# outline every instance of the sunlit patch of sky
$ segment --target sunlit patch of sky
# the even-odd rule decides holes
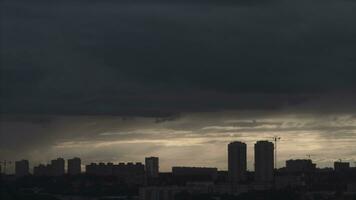
[[[154,118],[134,118],[127,120],[123,120],[117,117],[90,117],[86,116],[70,117],[54,117],[50,123],[43,126],[29,126],[23,124],[33,135],[37,131],[37,138],[44,136],[42,143],[37,141],[32,144],[30,140],[26,141],[27,147],[21,152],[9,146],[1,149],[0,154],[13,155],[15,159],[26,158],[30,159],[32,164],[44,163],[56,157],[68,158],[78,156],[83,159],[83,165],[92,162],[143,162],[145,156],[160,156],[161,170],[169,171],[172,166],[213,166],[222,169],[227,169],[227,143],[236,140],[246,142],[248,147],[248,169],[253,170],[254,157],[253,152],[254,143],[259,140],[272,140],[272,136],[280,136],[282,140],[278,141],[278,167],[283,167],[286,159],[311,158],[321,167],[331,167],[334,161],[340,159],[348,161],[356,160],[355,148],[356,138],[356,119],[351,115],[334,114],[330,115],[312,115],[298,114],[294,115],[282,114],[270,114],[251,116],[244,118],[239,112],[222,114],[224,113],[210,113],[187,114],[175,119],[158,123]]]

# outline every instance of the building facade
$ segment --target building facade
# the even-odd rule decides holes
[[[73,158],[68,160],[68,174],[71,175],[76,175],[81,174],[81,159],[79,158]]]
[[[48,165],[41,164],[37,166],[36,165],[33,169],[33,172],[34,176],[51,176],[52,174],[52,169],[51,165],[47,164]]]
[[[312,163],[312,160],[308,159],[297,159],[295,160],[291,159],[286,161],[286,171],[290,173],[307,172],[313,172],[316,168],[316,164]]]
[[[98,163],[100,164],[93,163],[89,164],[91,165],[86,165],[86,174],[94,176],[114,176],[118,178],[119,180],[124,181],[127,183],[135,183],[140,184],[144,182],[145,168],[143,164],[139,162],[135,163],[130,162],[126,163],[121,163],[117,164],[109,163]]]
[[[334,170],[337,171],[342,171],[349,170],[350,168],[350,163],[348,162],[336,161],[338,162],[334,162]]]
[[[159,158],[157,157],[148,157],[146,158],[145,159],[145,172],[147,177],[150,178],[158,178],[159,174]]]
[[[218,170],[217,168],[207,167],[172,167],[172,173],[173,177],[194,177],[198,178],[199,177],[204,178],[202,177],[208,178],[214,180],[216,179],[218,174]]]
[[[255,145],[254,147],[255,151],[255,181],[259,183],[266,183],[271,182],[273,181],[274,171],[274,145],[272,142],[266,141],[258,141]]]
[[[54,176],[61,176],[65,174],[65,160],[62,158],[58,158],[54,160],[51,160],[51,166],[50,164],[51,170],[51,175]]]
[[[246,144],[238,141],[236,141],[228,144],[228,177],[230,182],[233,183],[237,183],[246,180],[246,176],[247,160],[246,156],[247,152],[246,148]]]
[[[15,164],[15,173],[17,177],[22,177],[28,175],[29,175],[29,161],[27,160],[19,160],[21,161],[16,161]]]

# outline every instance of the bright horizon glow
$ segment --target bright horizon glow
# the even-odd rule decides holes
[[[41,163],[45,163],[57,157],[62,157],[66,159],[73,157],[81,157],[84,165],[93,162],[144,162],[144,158],[150,156],[158,156],[160,160],[160,171],[170,171],[172,166],[192,166],[215,167],[225,171],[227,167],[227,144],[232,141],[241,141],[247,144],[247,150],[248,170],[253,171],[253,151],[254,143],[259,140],[271,140],[276,134],[282,138],[278,144],[278,160],[277,167],[283,167],[287,159],[307,159],[309,154],[318,167],[332,167],[334,161],[341,159],[353,163],[356,159],[355,151],[353,147],[356,142],[356,120],[354,116],[341,114],[323,115],[297,114],[293,115],[272,113],[243,115],[239,112],[216,112],[214,113],[205,113],[187,114],[174,120],[158,123],[152,118],[133,118],[129,120],[123,120],[118,117],[95,117],[85,116],[67,117],[63,116],[53,117],[51,124],[36,126],[32,123],[21,122],[21,127],[25,130],[48,137],[41,144],[33,144],[27,147],[27,151],[20,152],[15,149],[8,149],[16,159],[29,159],[32,166]],[[15,135],[24,130],[6,128],[6,122],[2,122],[2,127],[8,132],[13,130]]]

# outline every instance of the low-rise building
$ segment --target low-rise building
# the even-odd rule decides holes
[[[218,170],[217,168],[201,167],[172,167],[172,173],[174,177],[186,177],[190,176],[199,177],[208,177],[212,179],[212,180],[216,180],[218,174]]]
[[[286,172],[294,173],[303,172],[313,172],[316,168],[316,164],[313,163],[312,160],[308,159],[298,159],[294,160],[287,160],[286,163],[286,169],[285,167]]]
[[[349,170],[350,168],[350,163],[348,162],[337,161],[335,162],[334,163],[334,170],[337,171],[342,171]]]

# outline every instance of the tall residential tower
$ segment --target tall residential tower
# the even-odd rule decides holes
[[[265,183],[272,182],[273,180],[274,166],[274,145],[272,142],[266,141],[257,141],[257,142],[254,147],[255,149],[255,180],[256,182]]]
[[[29,161],[27,160],[23,160],[19,161],[16,161],[15,164],[15,173],[17,177],[21,177],[24,176],[29,175]]]
[[[242,181],[246,180],[246,170],[247,166],[246,151],[246,144],[238,141],[237,141],[229,143],[228,146],[228,173],[229,181],[232,183],[238,183]]]
[[[50,164],[51,170],[51,175],[54,176],[61,176],[65,174],[65,160],[62,158],[58,158],[54,160],[51,160],[51,166]]]
[[[68,174],[72,175],[76,175],[81,174],[81,159],[76,157],[76,158],[69,159],[68,162]]]
[[[146,176],[149,178],[158,178],[159,174],[159,158],[157,157],[146,157],[145,160],[145,168]]]

